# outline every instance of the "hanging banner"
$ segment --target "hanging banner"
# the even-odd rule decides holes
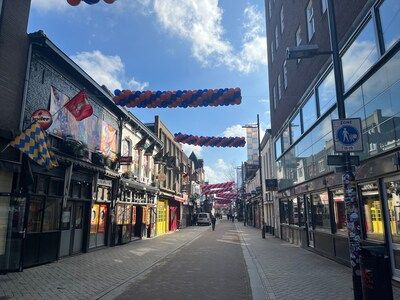
[[[214,137],[198,136],[188,135],[190,134],[177,133],[175,136],[175,141],[180,143],[194,145],[198,146],[213,147],[244,147],[246,144],[246,139],[243,137]]]

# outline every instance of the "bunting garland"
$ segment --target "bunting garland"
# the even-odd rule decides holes
[[[246,141],[244,137],[217,137],[195,136],[181,133],[177,133],[175,136],[175,141],[180,143],[200,146],[211,147],[243,147],[246,145]]]
[[[113,99],[115,103],[120,106],[144,108],[171,108],[182,107],[180,108],[197,107],[239,105],[241,102],[241,92],[240,88],[227,88],[223,89],[186,90],[170,91],[147,91],[115,90],[115,96]]]

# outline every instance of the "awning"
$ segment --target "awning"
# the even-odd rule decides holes
[[[62,156],[58,154],[55,154],[56,158],[61,162],[68,163],[72,163],[75,165],[82,167],[86,169],[103,173],[106,173],[107,171],[105,168],[99,167],[93,164],[79,160],[76,159],[71,157]]]
[[[123,185],[137,190],[144,191],[152,193],[156,193],[160,190],[158,188],[147,185],[143,183],[137,181],[124,178],[121,178],[121,181]]]

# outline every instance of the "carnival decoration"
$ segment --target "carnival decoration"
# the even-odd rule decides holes
[[[233,189],[235,183],[233,181],[229,181],[229,182],[214,184],[206,184],[201,186],[202,193],[204,194],[211,191],[214,193],[218,193],[218,190],[221,189]]]
[[[67,0],[68,4],[72,6],[78,6],[82,1],[90,5],[96,4],[101,1],[99,0]],[[103,0],[104,2],[108,4],[111,4],[117,1],[115,0]]]
[[[135,107],[142,108],[175,108],[179,107],[184,108],[192,107],[190,108],[198,107],[239,105],[241,102],[241,92],[240,88],[227,88],[223,89],[186,90],[170,91],[148,91],[114,90],[115,97],[113,99],[116,104],[120,106],[125,106],[131,108]]]
[[[243,147],[246,145],[246,141],[244,137],[217,137],[197,136],[186,134],[180,133],[175,134],[175,141],[180,143],[194,145],[198,146],[213,147]]]

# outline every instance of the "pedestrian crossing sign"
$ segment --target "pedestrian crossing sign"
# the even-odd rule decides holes
[[[332,130],[334,143],[334,147],[335,151],[340,153],[361,152],[363,151],[362,133],[361,120],[360,118],[350,118],[348,119],[340,119],[332,120]]]

